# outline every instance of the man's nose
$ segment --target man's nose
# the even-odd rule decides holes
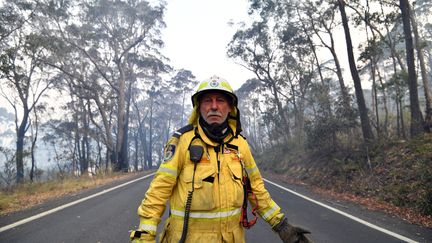
[[[212,110],[216,110],[218,108],[217,105],[217,100],[216,99],[212,99],[211,108]]]

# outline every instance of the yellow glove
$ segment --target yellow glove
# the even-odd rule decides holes
[[[148,233],[149,232],[143,231],[131,231],[130,238],[131,242],[136,243],[156,243],[155,236]]]

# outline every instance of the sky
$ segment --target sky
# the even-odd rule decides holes
[[[162,36],[165,46],[162,51],[164,55],[170,59],[172,65],[177,69],[186,69],[191,71],[196,77],[198,81],[201,81],[215,75],[225,78],[236,91],[246,80],[254,77],[254,74],[227,57],[226,52],[228,44],[235,32],[235,28],[228,25],[228,22],[238,23],[249,19],[247,12],[248,8],[248,0],[168,0],[164,19],[167,26],[162,32]]]

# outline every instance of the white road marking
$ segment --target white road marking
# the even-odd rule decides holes
[[[95,194],[77,200],[57,207],[52,209],[27,218],[21,220],[11,224],[4,226],[0,228],[0,233],[13,228],[32,221],[43,217],[56,212],[62,210],[66,208],[93,198],[109,192],[140,180],[145,179],[155,174],[156,173],[152,173],[150,174],[133,180],[114,187],[107,189],[104,190]]]
[[[332,207],[303,195],[294,191],[284,187],[278,184],[263,178],[264,181],[282,189],[295,195],[321,206],[344,216],[360,223],[374,229],[382,232],[389,235],[406,242],[413,243],[418,243],[418,242],[406,237],[396,233],[380,227],[374,224],[368,222],[359,218]]]

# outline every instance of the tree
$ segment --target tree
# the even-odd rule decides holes
[[[181,120],[180,124],[184,124],[186,123],[184,117],[186,95],[191,93],[195,87],[198,83],[195,76],[194,76],[190,70],[180,69],[172,79],[171,82],[175,88],[176,93],[177,92],[181,92],[182,93],[182,97],[181,106],[182,107],[181,114]]]
[[[13,184],[13,182],[16,178],[16,168],[14,164],[15,162],[15,156],[14,152],[9,149],[2,147],[0,147],[0,152],[4,158],[4,162],[2,166],[2,171],[0,171],[0,177],[6,185],[6,188],[10,188]]]
[[[160,39],[160,29],[165,26],[162,18],[164,10],[164,3],[154,6],[144,0],[124,2],[124,1],[97,0],[82,4],[77,4],[73,6],[63,4],[63,2],[58,5],[48,4],[47,8],[50,9],[52,24],[48,24],[46,28],[54,34],[53,38],[69,49],[65,56],[63,50],[56,48],[61,59],[53,60],[50,64],[68,75],[72,83],[81,93],[80,98],[93,99],[101,116],[107,149],[107,157],[114,170],[128,170],[128,128],[131,93],[134,83],[144,79],[152,79],[155,71],[160,72],[166,70],[166,65],[161,61],[162,57],[158,49],[164,44]],[[111,119],[109,112],[116,111],[116,116]],[[82,9],[79,11],[65,11],[74,8]],[[108,109],[107,104],[113,105]]]
[[[29,126],[29,118],[32,111],[38,103],[43,94],[51,87],[56,80],[55,73],[51,73],[43,69],[43,64],[42,60],[46,57],[46,50],[41,39],[37,34],[28,34],[20,30],[14,36],[14,45],[7,48],[4,53],[0,55],[0,78],[5,86],[2,85],[1,95],[9,102],[15,112],[15,119],[17,139],[16,144],[16,157],[17,183],[23,182],[24,176],[24,139]],[[7,86],[8,90],[2,89]],[[19,111],[20,107],[23,110]]]
[[[346,111],[348,111],[351,109],[349,93],[344,80],[341,66],[336,50],[333,32],[336,26],[335,21],[335,12],[333,6],[329,6],[322,11],[319,6],[317,6],[310,1],[304,3],[303,9],[305,7],[305,15],[309,17],[309,21],[310,27],[315,34],[318,38],[323,46],[329,50],[333,58],[336,73],[341,91],[341,97],[342,103]],[[330,43],[328,43],[324,40],[323,33],[327,34]],[[322,70],[318,63],[318,70]],[[323,80],[322,76],[320,80]]]
[[[24,27],[24,25],[30,21],[34,16],[35,11],[38,10],[38,3],[33,3],[32,1],[14,0],[10,0],[2,4],[4,5],[0,9],[0,47],[5,43],[7,38],[17,31]]]
[[[279,43],[275,43],[272,39],[267,23],[264,21],[262,22],[255,22],[250,28],[243,30],[238,30],[229,44],[228,49],[228,55],[230,58],[239,59],[244,63],[243,66],[254,73],[259,81],[260,80],[272,95],[272,99],[277,109],[278,117],[276,120],[277,125],[280,129],[280,133],[286,142],[291,135],[290,124],[286,110],[283,106],[281,95],[281,90],[280,83],[284,82],[281,71],[282,65],[279,65],[282,57],[277,53],[281,51],[277,47]]]
[[[411,10],[411,16],[410,20],[412,24],[412,28],[414,36],[415,42],[415,48],[417,53],[417,57],[419,61],[419,65],[421,73],[423,84],[425,99],[425,112],[424,129],[428,132],[432,132],[432,94],[430,88],[430,79],[427,73],[427,70],[425,62],[424,51],[425,43],[423,43],[419,33],[416,16],[414,9]]]
[[[30,121],[31,137],[31,148],[30,152],[31,156],[31,160],[30,179],[33,182],[35,174],[35,170],[37,172],[35,155],[36,143],[38,139],[39,129],[39,119],[38,115],[39,111],[37,110],[43,110],[45,109],[45,105],[39,105],[33,109],[33,112],[34,116],[33,121]]]
[[[81,51],[85,52],[98,71],[116,92],[117,96],[117,133],[115,153],[113,157],[116,161],[114,169],[119,170],[127,169],[126,152],[125,144],[127,140],[126,93],[127,86],[126,79],[129,75],[128,72],[127,63],[132,60],[128,56],[141,50],[141,54],[153,47],[159,47],[163,44],[158,38],[160,28],[164,26],[162,19],[164,8],[163,4],[154,8],[146,1],[123,2],[106,0],[99,0],[85,8],[86,13],[85,20],[92,24],[82,26],[90,36],[94,36],[95,43],[90,46],[91,53],[83,49]],[[107,71],[104,65],[104,60],[114,62],[117,75],[111,75],[111,67]],[[108,59],[105,54],[107,49],[113,59]]]
[[[363,136],[365,142],[371,142],[374,138],[368,117],[368,113],[364,98],[361,82],[355,62],[352,43],[348,21],[345,10],[345,0],[338,0],[338,4],[340,12],[345,35],[349,64],[354,84],[357,102],[358,107],[360,115],[361,124]]]
[[[414,57],[414,47],[411,28],[410,13],[410,9],[408,0],[400,0],[400,7],[402,15],[402,19],[404,32],[406,49],[406,60],[408,68],[408,84],[410,96],[411,123],[410,128],[411,136],[413,137],[423,133],[423,117],[420,109],[418,97],[417,83],[417,79],[416,75]]]

